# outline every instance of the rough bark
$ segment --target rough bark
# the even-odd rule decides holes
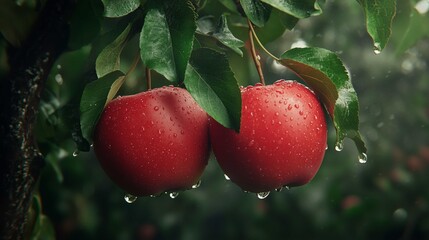
[[[50,70],[55,60],[65,49],[68,37],[68,29],[67,18],[68,12],[73,5],[73,1],[65,0],[48,0],[37,21],[32,32],[21,48],[17,49],[10,49],[9,54],[10,73],[4,79],[0,79],[0,239],[23,239],[28,210],[31,202],[34,189],[39,177],[41,169],[44,164],[44,160],[37,147],[34,137],[34,127],[39,105],[41,93]]]

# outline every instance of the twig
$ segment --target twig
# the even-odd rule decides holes
[[[261,85],[262,84],[265,85],[265,81],[264,78],[261,64],[259,60],[260,57],[259,56],[256,52],[253,39],[254,33],[252,30],[253,29],[252,24],[249,19],[248,21],[249,29],[249,38],[251,47],[250,47],[253,60],[259,76]]]
[[[151,72],[149,68],[147,66],[145,72],[146,76],[147,90],[149,90],[153,87],[151,87],[151,81],[152,83],[151,78]]]

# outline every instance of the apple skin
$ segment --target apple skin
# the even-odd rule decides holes
[[[209,122],[210,135],[213,151],[220,166],[228,177],[245,191],[258,193],[270,191],[285,186],[292,187],[306,184],[315,176],[323,160],[327,144],[327,128],[323,108],[313,92],[303,85],[294,81],[279,80],[272,85],[263,86],[259,84],[241,89],[242,102],[241,128],[239,133],[224,127],[211,118]]]
[[[170,86],[155,89],[129,96],[118,97],[107,104],[97,124],[94,134],[94,151],[103,169],[112,180],[129,194],[140,196],[157,195],[166,191],[174,191],[188,189],[197,183],[207,163],[210,152],[208,130],[208,116],[197,104],[188,92],[184,89]]]

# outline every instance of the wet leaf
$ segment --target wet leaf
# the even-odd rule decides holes
[[[107,17],[119,17],[124,16],[132,12],[137,9],[140,5],[140,0],[123,0],[119,1],[115,0],[102,0],[105,9],[104,10],[104,15]]]
[[[120,69],[120,56],[127,39],[128,35],[130,31],[131,25],[128,25],[123,31],[113,42],[108,45],[101,51],[96,60],[96,69],[97,77],[99,78],[109,73]]]
[[[225,127],[234,129],[238,131],[240,127],[241,107],[241,93],[234,75],[229,66],[228,60],[225,55],[208,48],[201,48],[193,51],[186,73],[184,82],[187,89],[196,101],[208,114]]]
[[[281,11],[291,15],[298,18],[306,18],[311,16],[318,15],[322,12],[320,7],[317,3],[316,0],[260,0],[263,2]]]
[[[205,17],[198,19],[197,24],[197,33],[207,36],[210,36],[216,39],[220,42],[225,46],[229,48],[241,56],[243,56],[243,52],[239,49],[244,46],[244,43],[239,39],[234,36],[228,28],[227,19],[225,15],[222,15],[217,26],[213,22],[213,17]]]
[[[194,34],[196,27],[195,21],[196,15],[192,6],[188,1],[158,1],[153,3],[149,8],[140,36],[140,43],[141,57],[144,63],[147,67],[156,71],[172,82],[182,82],[191,53],[193,44]]]
[[[89,141],[91,141],[94,129],[103,110],[105,105],[110,101],[117,92],[119,88],[122,84],[125,77],[123,73],[119,71],[114,71],[94,81],[87,84],[83,92],[80,104],[80,112],[81,116],[80,120],[82,133],[83,137]]]
[[[396,10],[396,1],[388,0],[358,0],[364,11],[366,18],[366,24],[368,33],[372,37],[374,45],[374,52],[379,53],[383,50],[387,43],[390,37],[393,18],[395,14]]]
[[[263,27],[265,23],[266,22],[267,22],[270,16],[271,12],[271,7],[263,3],[259,0],[240,0],[240,3],[246,15],[252,23],[259,27]]]
[[[358,98],[346,69],[342,62],[335,53],[325,49],[319,48],[294,48],[284,53],[279,62],[293,71],[313,89],[325,106],[329,114],[333,121],[337,134],[337,144],[341,144],[346,136],[354,141],[360,153],[366,153],[367,150],[359,132],[359,107]]]

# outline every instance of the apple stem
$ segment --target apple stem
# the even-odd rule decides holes
[[[249,28],[252,33],[253,36],[256,40],[258,44],[264,51],[265,52],[271,57],[275,60],[277,61],[281,60],[280,59],[266,49],[259,39],[254,29],[252,24],[248,18],[247,22],[248,21]],[[252,37],[251,38],[252,40],[250,41],[253,41]]]
[[[152,83],[151,78],[151,72],[149,68],[147,67],[146,66],[145,72],[146,76],[147,90],[149,90],[153,87],[151,87],[151,81]]]
[[[255,35],[253,30],[252,32],[253,26],[252,28],[252,24],[248,18],[249,32],[250,48],[253,60],[259,76],[261,85],[262,84],[265,85],[265,81],[264,78],[261,64],[259,58],[260,60],[260,56],[257,53],[255,49],[253,38]]]

